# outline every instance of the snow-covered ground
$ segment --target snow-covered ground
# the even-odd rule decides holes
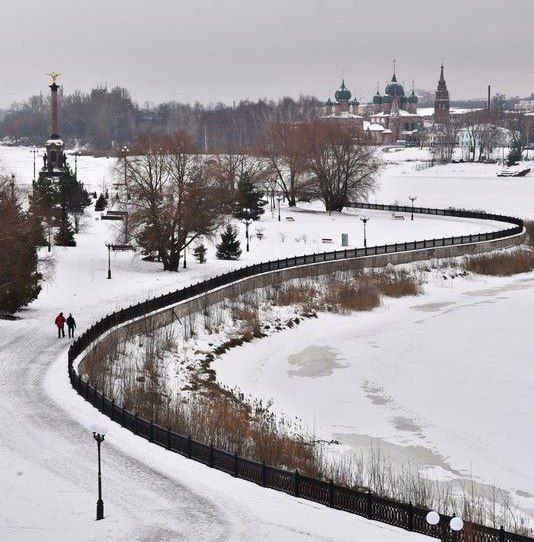
[[[43,540],[284,540],[417,540],[421,537],[257,487],[213,471],[153,446],[114,424],[104,446],[104,487],[108,518],[99,524],[93,521],[95,493],[95,445],[85,427],[98,413],[70,389],[66,372],[67,341],[55,339],[52,320],[58,311],[75,313],[80,331],[100,316],[145,297],[173,289],[246,262],[340,247],[340,233],[349,233],[349,246],[363,244],[358,216],[304,212],[294,213],[294,222],[286,222],[284,209],[281,223],[269,211],[258,227],[264,228],[264,240],[252,238],[251,251],[241,262],[217,262],[211,257],[203,266],[188,258],[188,269],[177,274],[162,272],[157,264],[145,263],[124,252],[112,255],[113,280],[106,280],[107,254],[103,243],[113,238],[112,225],[88,216],[76,248],[53,248],[54,267],[42,294],[14,322],[0,321],[0,420],[5,430],[0,433],[0,461],[4,474],[0,483],[0,519],[3,541]],[[442,177],[424,177],[429,170],[414,172],[414,164],[391,164],[383,175],[380,191],[374,196],[378,202],[406,201],[406,195],[419,195],[418,204],[486,208],[522,214],[530,207],[526,188],[521,197],[503,192],[493,199],[488,195],[511,186],[530,186],[532,177],[506,181],[482,178],[479,205],[453,187],[464,182],[469,194],[471,180],[451,180],[451,188],[442,188]],[[331,335],[349,344],[350,330],[364,324],[372,336],[372,325],[385,332],[386,321],[393,334],[383,345],[385,368],[382,386],[395,385],[395,394],[403,381],[411,391],[418,377],[417,371],[400,375],[405,366],[399,363],[395,379],[395,357],[408,359],[409,344],[394,348],[395,333],[402,342],[417,336],[425,326],[411,320],[417,313],[430,320],[430,312],[413,310],[401,303],[387,311],[381,310],[358,322],[348,317]],[[492,224],[476,221],[417,217],[415,221],[393,221],[387,213],[369,213],[369,244],[491,230]],[[17,183],[30,186],[33,166],[29,148],[0,148],[0,157],[6,172],[17,174]],[[91,190],[99,190],[104,179],[110,186],[113,160],[81,157],[78,164],[79,177]],[[374,417],[385,438],[390,438],[391,424],[386,410],[400,404],[418,422],[422,403],[407,398],[398,390],[399,398],[367,410],[370,423]],[[344,383],[340,390],[348,401],[364,402],[361,382],[371,376],[365,345],[354,345],[359,357],[367,356],[361,374],[352,375],[352,395]],[[455,339],[483,320],[475,315],[453,333],[442,334],[446,349],[472,343]],[[365,433],[357,423],[344,421],[347,430],[335,429],[339,433],[379,435],[377,431]],[[422,359],[430,359],[431,335],[420,340]],[[515,321],[526,334],[529,316],[519,309]],[[286,384],[308,382],[305,393],[310,398],[310,378],[289,377]],[[491,323],[513,321],[502,311],[494,311]],[[529,382],[529,365],[522,364],[518,384]],[[445,422],[445,408],[436,413],[438,430]],[[439,437],[439,430],[429,434],[439,446],[450,428]],[[271,359],[273,365],[264,365],[265,379],[281,360]],[[291,336],[303,346],[302,325]],[[440,380],[447,380],[447,367],[439,367]],[[320,427],[327,427],[330,414],[327,408]],[[335,243],[322,245],[322,237],[331,237]],[[510,368],[512,353],[502,352]],[[516,455],[520,469],[524,458],[519,450]],[[480,341],[491,339],[483,327]],[[434,400],[446,393],[442,383],[438,392]],[[457,366],[461,361],[456,352],[451,361]],[[474,363],[482,363],[473,348]],[[416,435],[398,428],[415,441]],[[522,344],[515,339],[516,353]],[[443,359],[433,349],[435,360]],[[282,333],[272,340],[290,336]],[[413,371],[421,365],[414,360]],[[516,404],[518,410],[527,406]]]
[[[40,297],[20,314],[21,319],[14,322],[0,321],[0,422],[4,428],[0,435],[0,464],[3,474],[0,484],[0,511],[1,539],[10,542],[41,540],[173,541],[178,540],[203,541],[318,540],[349,541],[359,537],[372,542],[422,540],[426,538],[258,487],[206,468],[150,444],[108,421],[111,429],[103,448],[104,494],[106,505],[106,520],[98,523],[93,520],[96,495],[96,445],[86,426],[100,415],[70,388],[66,371],[67,340],[57,340],[52,320],[58,311],[73,312],[81,330],[102,315],[139,299],[173,289],[243,262],[220,262],[202,265],[190,262],[187,271],[163,273],[157,264],[143,262],[124,253],[113,255],[113,280],[106,280],[107,255],[103,244],[112,237],[113,224],[98,221],[90,213],[77,240],[77,248],[52,249],[53,269]],[[18,183],[30,185],[32,168],[23,169],[26,154],[31,165],[29,149],[0,149],[6,172],[16,171]],[[88,186],[97,188],[108,169],[89,160],[84,181]],[[250,252],[249,258],[265,259],[266,251]]]

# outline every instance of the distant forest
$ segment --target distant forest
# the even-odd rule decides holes
[[[120,87],[111,88],[97,87],[87,93],[78,91],[70,94],[63,94],[60,88],[60,134],[69,146],[87,146],[96,153],[107,153],[121,148],[131,142],[141,133],[148,131],[166,133],[178,130],[188,131],[202,153],[252,148],[258,142],[267,121],[297,122],[313,120],[322,110],[323,101],[311,96],[302,96],[297,99],[284,97],[276,101],[271,100],[241,101],[232,106],[220,103],[208,106],[197,103],[193,105],[172,101],[159,104],[141,106],[133,101],[127,89]],[[0,139],[7,138],[14,143],[42,145],[49,135],[50,111],[50,99],[48,94],[33,95],[26,101],[14,103],[7,111],[0,111]],[[451,106],[470,108],[485,107],[485,100],[451,100]],[[420,95],[419,107],[433,106],[434,93],[420,89],[416,92]]]
[[[312,120],[321,110],[322,102],[313,97],[305,96],[295,99],[285,97],[275,101],[260,100],[256,101],[241,101],[232,107],[221,103],[211,106],[205,106],[199,103],[192,105],[172,101],[152,106],[147,105],[142,107],[135,103],[126,89],[118,87],[110,89],[99,87],[87,93],[77,91],[71,94],[61,93],[59,101],[60,135],[70,145],[87,145],[94,151],[106,151],[119,148],[129,143],[139,134],[149,130],[164,133],[182,129],[188,132],[201,150],[208,152],[229,150],[233,148],[249,148],[257,143],[265,125],[268,120],[297,122]],[[0,122],[0,138],[8,138],[18,143],[42,145],[49,136],[50,112],[50,97],[42,94],[33,96],[26,101],[13,104]]]

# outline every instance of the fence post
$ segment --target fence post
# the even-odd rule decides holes
[[[367,518],[372,520],[373,516],[373,496],[370,490],[367,493]]]
[[[214,466],[214,449],[213,444],[210,444],[209,463],[209,467],[213,468]]]
[[[294,475],[294,496],[299,497],[300,495],[300,475],[298,470],[295,470]]]
[[[169,427],[167,427],[166,434],[166,449],[169,450],[171,449],[171,431]]]
[[[267,469],[266,464],[264,460],[262,460],[261,467],[261,485],[262,487],[266,487],[267,483]]]
[[[335,500],[334,502],[335,485],[333,481],[334,480],[330,480],[329,486],[328,497],[329,505],[330,507],[334,507],[334,506]]]
[[[239,477],[239,457],[236,451],[235,451],[233,455],[234,457],[234,463],[233,476],[235,477]]]
[[[503,526],[501,524],[499,531],[499,542],[505,542],[506,540],[506,536],[505,531]]]
[[[414,527],[414,509],[413,504],[409,501],[408,508],[408,524],[407,528],[409,531],[413,531]]]
[[[344,252],[344,258],[347,258],[347,249],[345,249]]]
[[[154,429],[153,420],[151,420],[149,424],[149,442],[153,442],[154,438]]]
[[[192,438],[190,434],[189,434],[187,438],[187,457],[190,458],[191,458],[192,454]]]
[[[435,247],[436,247],[436,240],[434,237],[432,241],[432,246]]]
[[[134,417],[134,434],[137,435],[138,433],[138,416],[137,412],[135,412]]]

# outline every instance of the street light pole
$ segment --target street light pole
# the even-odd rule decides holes
[[[110,262],[111,246],[113,246],[109,243],[107,243],[106,246],[108,249],[108,266],[107,279],[112,279]]]
[[[98,424],[93,424],[91,428],[90,428],[92,432],[97,444],[98,466],[98,497],[96,509],[96,520],[100,520],[104,519],[104,503],[102,497],[102,485],[101,462],[101,445],[104,440],[105,436],[107,432],[106,428]]]
[[[279,195],[277,196],[278,208],[278,220],[280,223],[281,219],[280,208],[281,200],[281,196]]]
[[[186,269],[187,267],[187,262],[186,258],[187,252],[187,238],[186,241],[184,245],[184,257],[183,268]]]
[[[244,221],[246,228],[246,251],[249,252],[249,226],[251,222],[250,220],[246,220]]]
[[[13,172],[11,175],[11,199],[13,203],[15,200],[15,175]]]
[[[411,201],[411,219],[413,222],[414,218],[414,202],[417,198],[417,196],[409,196],[409,200]]]
[[[368,217],[366,217],[359,219],[361,220],[363,224],[364,240],[364,248],[367,248],[366,228],[366,225],[369,219]]]
[[[33,155],[33,183],[35,183],[36,179],[36,155],[38,151],[35,146],[32,146],[32,148],[30,151]]]

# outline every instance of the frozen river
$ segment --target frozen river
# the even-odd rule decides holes
[[[521,504],[531,512],[534,508],[534,465],[532,461],[534,399],[532,392],[534,382],[532,320],[534,301],[534,272],[509,279],[438,279],[427,285],[425,296],[387,302],[377,311],[348,316],[322,315],[295,328],[230,351],[214,364],[219,380],[254,396],[273,401],[274,408],[289,418],[299,417],[305,426],[322,438],[333,438],[358,451],[367,450],[379,440],[383,450],[394,460],[415,462],[431,476],[446,479],[470,477],[481,483],[502,485],[521,497]]]

